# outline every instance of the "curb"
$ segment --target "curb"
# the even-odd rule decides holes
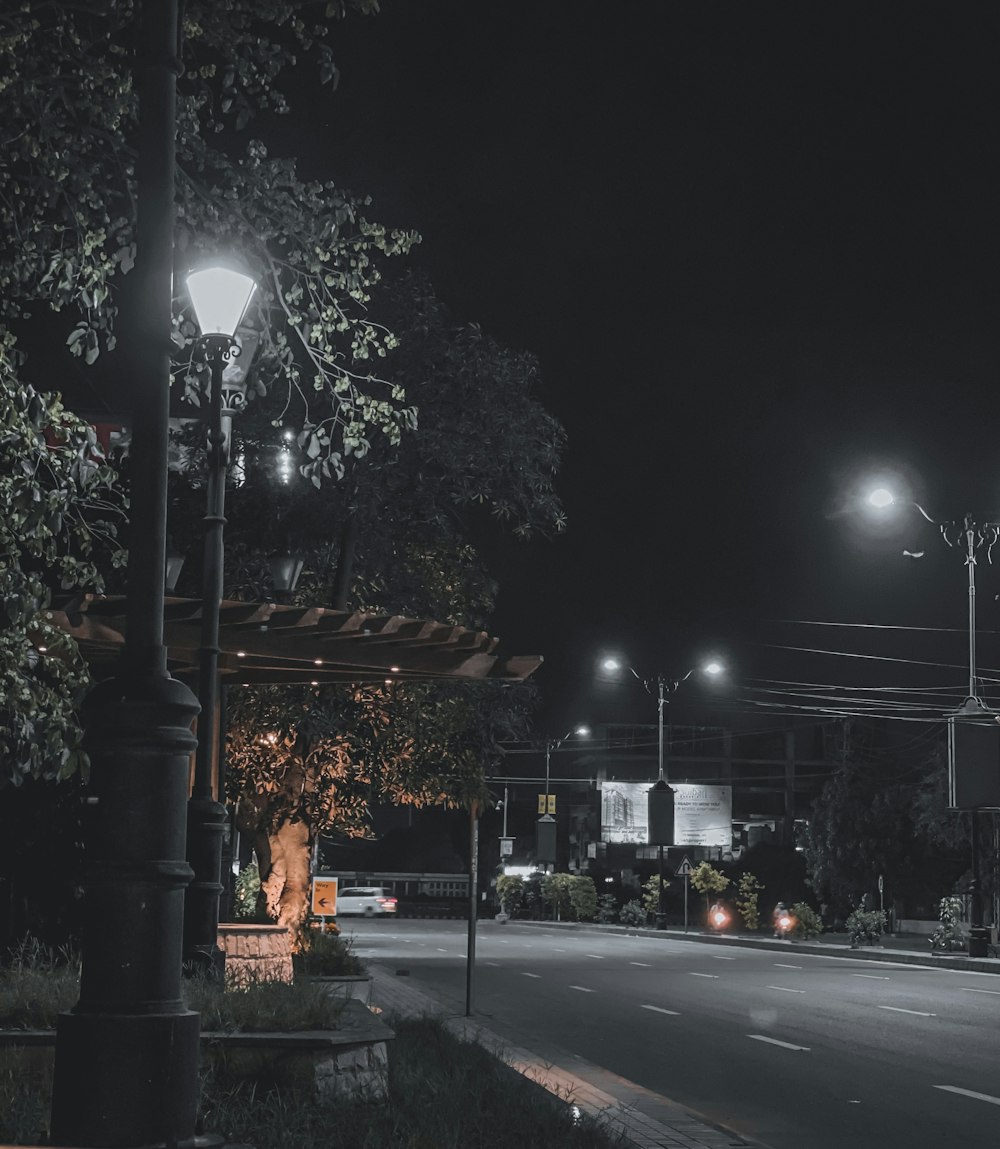
[[[671,929],[664,930],[608,925],[527,920],[517,919],[515,924],[571,932],[589,932],[686,941],[719,946],[740,946],[784,952],[798,950],[812,954],[839,958],[924,966],[930,968],[962,970],[995,974],[1000,974],[1000,958],[972,958],[965,954],[934,954],[912,950],[877,947],[856,947],[812,941],[785,941],[739,935],[715,935]]]

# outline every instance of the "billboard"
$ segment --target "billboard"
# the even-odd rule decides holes
[[[675,827],[674,844],[684,846],[713,846],[732,847],[732,786],[670,783],[675,799]],[[653,782],[626,782],[606,781],[601,788],[601,835],[603,840],[610,843],[643,844],[648,843],[648,792]]]

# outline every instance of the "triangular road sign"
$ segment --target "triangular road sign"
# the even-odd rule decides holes
[[[693,867],[689,857],[685,855],[675,872],[675,876],[680,877],[686,877],[691,874]]]

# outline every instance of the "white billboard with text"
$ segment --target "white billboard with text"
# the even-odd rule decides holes
[[[718,846],[730,848],[732,843],[732,786],[670,783],[675,798],[675,844],[679,846]],[[648,842],[648,793],[652,783],[619,782],[611,781],[602,785],[601,816],[602,840],[613,843],[644,844]]]

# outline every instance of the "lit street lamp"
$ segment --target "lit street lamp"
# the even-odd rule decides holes
[[[232,418],[245,404],[247,371],[229,370],[243,349],[236,335],[257,285],[249,275],[230,267],[216,265],[192,272],[185,281],[201,334],[194,350],[209,367],[210,385],[208,411],[208,469],[204,540],[198,699],[201,707],[192,794],[188,803],[187,858],[195,874],[185,894],[184,921],[184,962],[190,969],[221,969],[224,958],[217,945],[223,840],[227,818],[226,808],[213,793],[213,767],[219,742],[219,686],[218,677],[220,604],[223,592],[225,489],[231,450]]]
[[[676,692],[680,685],[698,671],[708,677],[715,678],[723,674],[725,669],[722,663],[714,659],[691,669],[680,679],[668,679],[661,673],[654,679],[641,677],[634,668],[614,658],[606,658],[602,664],[603,670],[612,672],[627,669],[649,694],[655,693],[657,698],[658,752],[658,780],[649,791],[648,812],[649,844],[658,846],[658,868],[659,880],[656,919],[656,928],[664,929],[663,887],[664,847],[674,845],[674,793],[667,783],[665,767],[664,710],[668,695]]]
[[[984,928],[979,848],[979,810],[988,806],[995,808],[998,802],[996,783],[979,786],[974,778],[979,764],[989,778],[995,775],[998,745],[996,717],[984,704],[978,693],[976,662],[976,593],[975,576],[978,552],[985,551],[987,561],[991,561],[991,551],[1000,539],[1000,523],[977,521],[967,513],[960,521],[936,522],[918,502],[897,499],[891,490],[880,486],[868,495],[868,504],[881,511],[899,504],[913,507],[930,523],[937,527],[942,538],[949,547],[964,551],[968,577],[968,694],[961,707],[948,718],[949,748],[949,805],[971,811],[971,837],[970,928],[969,955],[979,957],[988,957],[988,931]],[[922,552],[906,552],[911,557],[921,557]]]
[[[542,812],[537,822],[536,859],[546,865],[556,863],[556,818],[549,812],[550,804],[549,796],[550,788],[550,764],[552,751],[558,751],[571,736],[587,737],[590,733],[589,727],[581,725],[569,730],[559,738],[546,738],[545,743],[545,792]]]

